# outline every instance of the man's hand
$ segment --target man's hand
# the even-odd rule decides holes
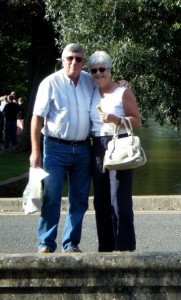
[[[39,166],[40,168],[41,166],[41,156],[40,152],[32,152],[30,156],[30,166],[35,168]]]
[[[125,87],[131,89],[131,85],[128,81],[124,80],[120,80],[119,82],[118,80],[118,85],[121,87]]]

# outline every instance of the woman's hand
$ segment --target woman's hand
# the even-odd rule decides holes
[[[101,121],[104,123],[112,123],[116,125],[118,125],[120,122],[120,118],[117,116],[113,114],[109,114],[102,112],[103,113],[99,113]]]

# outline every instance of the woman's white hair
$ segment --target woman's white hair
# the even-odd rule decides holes
[[[98,64],[104,64],[104,66],[108,68],[112,68],[112,60],[110,56],[104,51],[97,51],[93,53],[89,58],[87,63],[88,65],[89,71],[93,65]]]

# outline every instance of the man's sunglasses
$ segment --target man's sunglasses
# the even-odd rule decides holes
[[[99,68],[95,68],[91,69],[91,73],[94,74],[96,74],[98,71],[102,73],[105,72],[106,68],[107,69],[109,68],[101,67]]]
[[[71,60],[72,62],[75,57],[76,62],[81,63],[82,62],[84,58],[83,57],[75,56],[68,56],[66,57],[67,61],[71,62]]]

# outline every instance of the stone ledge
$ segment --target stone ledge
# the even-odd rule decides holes
[[[105,299],[128,299],[147,300],[151,299],[155,300],[162,299],[175,300],[180,299],[181,291],[181,252],[153,252],[143,253],[135,252],[131,253],[125,252],[112,252],[114,253],[60,254],[37,254],[17,255],[19,254],[10,255],[0,254],[0,297],[3,296],[2,300],[11,299],[42,299],[42,295],[46,295],[46,299]],[[8,297],[12,294],[12,298]]]
[[[133,196],[133,206],[134,210],[151,211],[180,211],[181,209],[181,195],[165,195],[157,196],[151,195],[153,196]],[[22,198],[0,198],[0,210],[1,212],[8,211],[18,212],[23,211],[22,208]],[[67,197],[62,197],[62,210],[66,210],[67,206]],[[93,203],[93,196],[89,197],[89,210],[94,210]]]

